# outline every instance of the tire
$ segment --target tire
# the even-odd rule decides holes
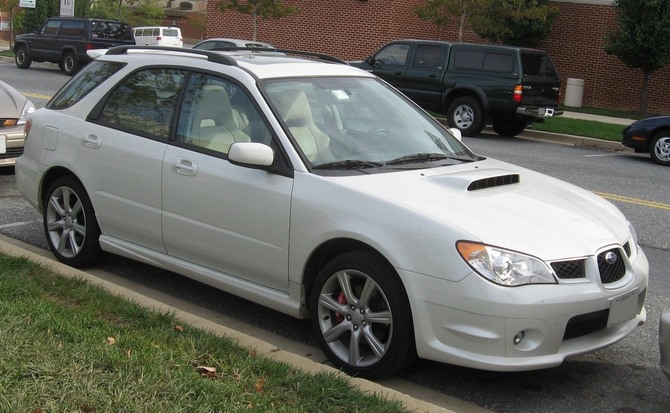
[[[527,125],[527,121],[522,120],[518,120],[493,117],[493,128],[496,133],[501,136],[512,137],[516,136],[522,133],[525,129]]]
[[[18,68],[26,69],[30,67],[32,62],[32,59],[25,46],[21,45],[22,46],[17,46],[15,54],[15,63]]]
[[[66,75],[72,76],[78,72],[81,66],[76,56],[73,52],[66,52],[63,56],[62,62],[59,66]]]
[[[43,221],[47,242],[53,253],[60,262],[78,268],[92,266],[102,258],[103,254],[99,242],[100,231],[90,199],[80,182],[71,176],[64,176],[55,180],[48,189],[43,208]]]
[[[312,326],[323,350],[333,364],[349,374],[370,378],[390,375],[406,367],[417,358],[410,306],[404,287],[395,271],[387,262],[375,255],[364,251],[355,251],[338,256],[324,266],[319,273],[310,297]],[[367,298],[361,298],[366,291]]]
[[[450,127],[458,128],[464,136],[468,137],[477,135],[482,131],[484,124],[484,115],[482,107],[477,99],[469,96],[463,96],[455,99],[449,106],[447,113],[448,123]]]
[[[666,166],[670,166],[670,131],[663,131],[656,134],[651,141],[649,150],[651,158],[657,164]]]

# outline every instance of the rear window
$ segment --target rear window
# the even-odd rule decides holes
[[[521,59],[524,76],[547,77],[557,78],[558,76],[552,61],[549,55],[545,53],[529,52],[521,52]]]
[[[164,29],[163,31],[163,35],[167,37],[179,37],[179,31],[176,29]]]
[[[457,50],[454,57],[454,67],[458,69],[471,70],[478,70],[499,73],[512,73],[515,68],[515,62],[514,55],[509,53],[492,52],[488,52],[481,50]]]
[[[63,87],[57,93],[45,106],[50,109],[58,110],[67,108],[75,104],[89,93],[96,87],[123,67],[124,63],[96,61],[92,61]]]

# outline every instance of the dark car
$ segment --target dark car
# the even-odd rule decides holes
[[[55,17],[47,20],[41,28],[33,33],[17,35],[14,48],[16,65],[20,68],[30,68],[32,61],[57,63],[62,71],[68,75],[72,76],[84,65],[93,59],[86,54],[89,49],[105,49],[120,45],[135,45],[132,29],[128,24],[113,20],[62,17]]]
[[[656,163],[661,165],[670,166],[670,116],[659,116],[639,120],[626,127],[622,132],[622,144],[633,149],[637,152],[650,153],[651,159]]]

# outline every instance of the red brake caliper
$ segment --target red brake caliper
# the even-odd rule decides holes
[[[340,292],[340,293],[337,298],[338,303],[343,304],[347,304],[347,302],[345,296],[343,292]],[[344,319],[344,315],[340,313],[336,313],[335,316],[336,321],[339,325]]]

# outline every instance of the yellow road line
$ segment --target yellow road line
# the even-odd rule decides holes
[[[29,97],[40,99],[47,100],[51,99],[52,96],[44,95],[35,93],[25,92],[21,92],[24,96]]]
[[[594,193],[604,198],[611,200],[623,202],[630,203],[638,205],[667,210],[670,210],[670,204],[668,204],[652,201],[612,194],[601,192],[595,191],[591,191]]]

